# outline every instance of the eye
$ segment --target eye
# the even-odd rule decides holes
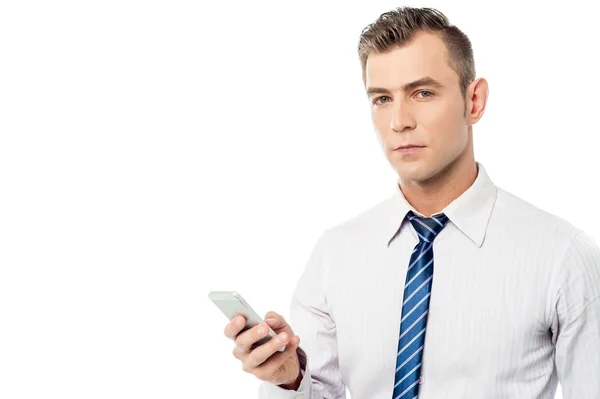
[[[429,91],[425,90],[421,90],[423,91],[420,91],[416,94],[420,94],[424,93],[429,94],[423,97],[420,98],[429,98],[433,96],[433,93]]]
[[[378,101],[384,98],[390,99],[389,98],[388,96],[381,96],[379,97],[378,97],[373,100],[373,104],[377,104]],[[384,103],[388,102],[386,101],[384,102],[382,103]],[[381,103],[380,101],[379,103]]]

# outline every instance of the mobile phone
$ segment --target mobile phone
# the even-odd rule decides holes
[[[222,312],[229,320],[231,320],[240,314],[244,316],[246,320],[246,324],[239,334],[259,324],[264,322],[264,321],[243,298],[237,291],[210,291],[208,297]],[[271,339],[276,337],[278,335],[269,327],[268,334],[253,344],[250,349],[253,349],[267,342]],[[286,349],[286,345],[277,351],[282,352]]]

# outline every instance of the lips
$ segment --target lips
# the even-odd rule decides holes
[[[410,144],[408,145],[403,145],[395,148],[394,150],[400,150],[412,148],[423,148],[424,146]]]

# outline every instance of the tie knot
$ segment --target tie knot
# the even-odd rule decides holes
[[[449,218],[444,214],[437,215],[430,218],[426,218],[417,216],[413,211],[409,211],[407,215],[408,220],[409,220],[417,233],[419,237],[420,241],[431,242],[444,227]]]

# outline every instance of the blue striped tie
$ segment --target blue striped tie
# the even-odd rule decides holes
[[[412,399],[417,398],[421,368],[421,361],[424,348],[425,335],[433,275],[433,240],[442,229],[448,220],[448,217],[442,214],[429,218],[418,217],[410,210],[407,215],[419,238],[419,242],[412,253],[406,276],[404,291],[401,322],[393,394],[393,399]]]

